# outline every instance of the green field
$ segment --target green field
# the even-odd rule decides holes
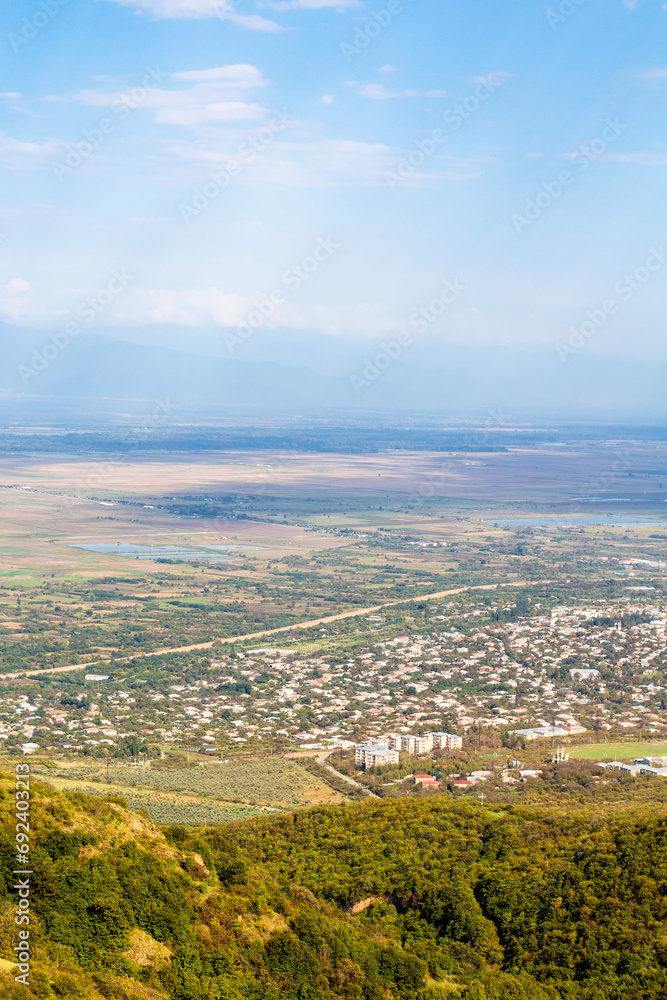
[[[575,747],[568,750],[570,757],[574,759],[598,760],[603,761],[606,759],[625,761],[646,756],[658,756],[667,755],[667,743],[663,742],[624,742],[604,744],[599,744]]]
[[[262,810],[256,808],[222,804],[202,798],[127,788],[120,786],[96,785],[92,782],[79,782],[48,778],[43,780],[60,791],[80,791],[86,794],[105,798],[110,795],[120,796],[126,801],[128,808],[134,811],[145,810],[153,821],[161,825],[214,825],[245,819],[262,814]]]
[[[340,800],[340,795],[334,792],[317,777],[290,760],[265,759],[216,765],[207,762],[207,766],[160,770],[149,767],[129,767],[117,766],[112,769],[112,783],[102,785],[105,790],[120,794],[129,799],[143,790],[204,798],[247,806],[291,807],[303,805],[325,804]],[[100,788],[99,783],[104,776],[104,768],[92,766],[65,769],[44,775],[45,779],[56,787],[71,787],[72,781],[89,791]]]

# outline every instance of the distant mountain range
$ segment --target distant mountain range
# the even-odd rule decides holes
[[[21,422],[78,415],[82,418],[112,414],[148,414],[166,402],[172,419],[256,414],[260,416],[306,416],[342,414],[366,419],[382,413],[425,414],[441,417],[469,416],[490,421],[534,420],[664,422],[667,412],[665,393],[667,365],[629,364],[583,350],[561,362],[555,351],[529,352],[506,348],[451,347],[433,339],[416,342],[398,352],[378,341],[360,341],[287,331],[261,332],[238,350],[238,357],[223,357],[121,340],[102,332],[85,333],[68,343],[48,333],[0,324],[0,419]]]

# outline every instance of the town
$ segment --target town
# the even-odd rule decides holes
[[[492,731],[510,748],[551,736],[562,740],[588,732],[661,734],[667,731],[665,611],[649,604],[589,602],[583,607],[522,605],[520,597],[508,610],[480,600],[434,602],[404,617],[411,633],[379,638],[384,626],[381,615],[359,623],[364,635],[323,636],[318,649],[250,647],[198,657],[134,661],[108,674],[79,672],[4,683],[0,708],[0,740],[6,749],[101,756],[129,756],[128,746],[142,745],[144,752],[155,754],[164,746],[211,751],[244,747],[248,750],[349,748],[386,739],[389,752],[429,753],[434,747],[470,745]]]

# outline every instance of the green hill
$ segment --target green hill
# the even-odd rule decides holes
[[[667,995],[667,814],[602,818],[580,810],[568,816],[525,807],[494,813],[474,803],[439,799],[388,801],[325,807],[195,832],[175,827],[162,832],[146,817],[129,812],[119,803],[32,786],[32,937],[35,947],[30,988],[14,982],[11,961],[18,934],[14,922],[15,828],[13,778],[0,781],[0,847],[4,900],[0,921],[0,996],[11,1000],[39,998],[145,1000],[455,1000],[587,1000],[663,998]]]

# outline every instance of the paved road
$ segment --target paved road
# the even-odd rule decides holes
[[[261,631],[239,636],[227,637],[182,647],[161,649],[151,652],[136,653],[130,656],[114,660],[115,664],[149,656],[158,656],[173,653],[181,653],[197,650],[211,648],[215,642],[227,644],[261,638],[338,621],[353,617],[362,616],[392,607],[419,601],[439,599],[444,597],[469,591],[492,590],[505,586],[524,586],[543,585],[552,581],[519,581],[459,588],[427,594],[420,594],[412,597],[387,602],[374,606],[345,612],[335,615],[298,623],[274,629]],[[99,666],[110,667],[110,660],[87,662],[87,663],[4,674],[0,674],[2,680],[28,676],[84,670]]]
[[[349,776],[342,773],[326,762],[332,751],[330,750],[316,758],[319,764],[337,777],[348,783],[372,797],[380,798],[366,786],[361,784]]]

